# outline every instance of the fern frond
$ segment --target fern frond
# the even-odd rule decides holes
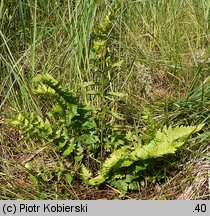
[[[199,125],[197,126],[192,126],[186,127],[182,126],[174,128],[170,127],[168,128],[164,127],[162,131],[160,130],[156,133],[155,138],[148,144],[144,146],[138,146],[134,149],[129,148],[124,146],[118,150],[113,152],[110,157],[106,160],[102,166],[101,170],[99,171],[99,175],[89,181],[89,184],[94,185],[99,185],[111,176],[109,176],[111,170],[119,170],[124,167],[129,167],[135,162],[139,161],[143,161],[152,158],[157,158],[167,154],[174,153],[179,147],[183,145],[188,137],[193,133],[195,133],[202,129],[203,125]]]

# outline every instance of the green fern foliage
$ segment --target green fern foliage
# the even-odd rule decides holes
[[[98,186],[106,182],[124,192],[128,190],[133,190],[138,189],[139,185],[138,179],[142,171],[148,168],[148,160],[159,158],[168,154],[174,154],[178,148],[182,146],[190,135],[201,130],[204,125],[192,126],[178,126],[174,128],[170,127],[165,127],[161,130],[152,129],[148,128],[147,136],[151,133],[151,139],[143,136],[138,137],[130,131],[126,133],[120,126],[110,122],[103,125],[99,124],[101,117],[100,109],[94,110],[87,105],[80,103],[78,98],[74,96],[72,92],[65,88],[49,74],[40,74],[33,79],[35,85],[34,93],[49,98],[53,103],[52,107],[46,112],[41,115],[34,113],[20,113],[8,122],[13,125],[17,126],[23,138],[33,140],[39,141],[45,145],[48,144],[53,146],[54,150],[58,152],[62,158],[68,158],[72,168],[68,173],[58,171],[59,177],[63,173],[68,183],[72,181],[74,175],[79,176],[82,181],[93,186]],[[93,173],[97,172],[87,164],[87,160],[90,156],[95,160],[100,161],[100,167],[98,171],[98,175],[94,177]],[[104,115],[110,115],[116,119],[120,120],[117,113],[106,111]],[[116,97],[122,97],[122,94],[111,92],[109,96]],[[104,152],[104,156],[100,157],[102,152]],[[80,172],[78,172],[78,165],[80,168]]]
[[[186,127],[182,126],[173,128],[171,127],[165,127],[161,130],[158,130],[156,134],[154,139],[147,145],[134,147],[132,146],[125,146],[113,152],[107,160],[103,163],[99,172],[97,176],[89,180],[89,184],[98,186],[106,180],[112,184],[116,186],[118,185],[120,190],[125,190],[125,188],[133,187],[137,183],[134,181],[133,183],[132,179],[136,179],[140,174],[139,172],[145,169],[146,167],[145,161],[149,159],[161,157],[167,154],[171,154],[175,153],[178,148],[182,146],[190,135],[199,131],[202,129],[203,125],[196,126],[192,126]],[[134,163],[138,163],[138,166],[134,165]],[[129,174],[129,179],[127,178]],[[124,186],[127,185],[127,187]]]
[[[77,98],[67,89],[61,86],[59,82],[54,79],[51,75],[47,74],[39,74],[31,81],[37,84],[36,88],[33,91],[35,94],[47,96],[51,100],[55,102],[51,109],[47,112],[47,116],[43,117],[38,115],[34,113],[28,114],[23,113],[19,113],[18,116],[8,121],[11,124],[16,125],[19,129],[24,139],[39,139],[46,143],[50,143],[54,144],[54,148],[57,152],[62,150],[62,154],[65,158],[73,153],[75,157],[75,161],[79,162],[83,157],[83,153],[85,150],[94,151],[99,143],[99,141],[95,119],[90,113],[88,107],[79,103]],[[86,145],[84,148],[84,143]]]

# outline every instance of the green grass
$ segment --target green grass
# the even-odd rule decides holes
[[[124,121],[108,118],[110,122],[119,123],[137,136],[145,133],[145,128],[149,129],[151,135],[154,128],[158,129],[164,126],[192,125],[205,124],[201,133],[188,139],[185,146],[172,158],[165,157],[154,165],[154,169],[144,173],[142,181],[137,192],[131,192],[124,198],[151,199],[198,199],[208,199],[210,194],[207,176],[206,165],[210,170],[209,161],[209,95],[209,41],[210,3],[206,0],[197,0],[121,1],[94,0],[56,1],[2,0],[0,6],[0,119],[0,199],[91,199],[104,198],[102,194],[108,199],[119,198],[118,191],[105,183],[99,190],[81,183],[79,179],[72,184],[68,179],[58,178],[59,169],[68,169],[68,160],[63,158],[51,147],[38,151],[43,148],[42,143],[22,140],[18,131],[5,123],[5,119],[12,117],[20,112],[29,113],[33,111],[43,116],[54,102],[35,97],[32,93],[33,85],[30,80],[40,73],[49,73],[76,95],[78,95],[81,103],[88,103],[102,108],[107,107],[115,110],[124,117]],[[120,6],[111,22],[112,27],[106,34],[112,63],[123,59],[122,65],[116,70],[106,76],[102,73],[95,73],[92,66],[93,62],[90,53],[95,37],[94,30],[118,1]],[[94,86],[94,91],[108,90],[128,94],[125,98],[113,104],[93,95],[88,95],[79,88],[79,84],[93,81],[101,82],[102,86]],[[94,158],[89,158],[92,168],[96,170],[102,161],[102,157]],[[33,170],[25,169],[25,161],[32,162],[34,167],[41,170],[35,174]],[[107,119],[102,111],[100,126],[102,133],[106,133],[104,126]],[[52,179],[48,182],[40,179],[38,185],[31,175],[39,177],[43,174],[47,178]],[[95,62],[102,71],[106,69],[107,60],[104,58],[102,62]],[[145,110],[150,110],[149,115],[150,122],[144,122]],[[190,185],[194,185],[198,189],[189,191]],[[51,172],[51,167],[58,168],[56,172]],[[49,170],[42,171],[45,163]],[[103,147],[102,155],[107,155]],[[90,198],[87,194],[96,194]],[[184,197],[184,191],[189,193]],[[203,179],[199,181],[200,175]]]

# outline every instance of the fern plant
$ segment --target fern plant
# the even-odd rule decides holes
[[[49,74],[35,76],[33,80],[37,85],[33,93],[47,96],[53,100],[54,104],[44,117],[38,115],[34,113],[29,114],[19,113],[18,116],[10,120],[9,123],[18,126],[22,136],[26,139],[38,140],[45,144],[50,144],[54,145],[54,150],[61,154],[62,157],[68,157],[72,165],[71,170],[59,172],[53,172],[66,177],[67,181],[72,180],[76,173],[78,177],[78,164],[80,164],[80,177],[84,182],[93,186],[98,186],[105,182],[125,192],[129,189],[137,189],[138,185],[138,180],[142,170],[144,170],[149,166],[148,161],[151,159],[159,158],[167,154],[174,154],[177,149],[182,146],[190,135],[197,132],[202,129],[203,125],[185,127],[183,126],[173,128],[171,127],[165,127],[161,130],[147,129],[152,131],[152,139],[147,139],[143,136],[139,139],[129,131],[126,135],[120,126],[110,123],[108,124],[111,126],[109,133],[104,134],[101,140],[101,129],[98,123],[100,120],[99,109],[94,109],[85,104],[80,104],[78,98],[74,96],[72,92],[63,87]],[[98,172],[97,176],[93,177],[94,169],[92,171],[87,162],[87,160],[91,154],[97,160],[101,160],[101,167]],[[100,152],[103,146],[104,157],[101,157]],[[38,175],[46,176],[43,173]],[[104,159],[105,155],[109,158]]]

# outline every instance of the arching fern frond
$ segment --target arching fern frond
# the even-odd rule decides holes
[[[165,127],[161,130],[157,131],[154,139],[148,144],[143,147],[139,146],[135,148],[123,147],[118,150],[114,151],[108,159],[103,163],[98,175],[94,178],[90,179],[89,184],[92,185],[99,185],[109,178],[112,179],[111,175],[111,171],[116,174],[122,168],[131,166],[135,162],[148,160],[148,159],[161,157],[167,154],[174,154],[177,149],[183,145],[188,137],[192,134],[197,132],[202,129],[203,125],[196,126],[191,126],[187,127],[183,126],[173,128],[170,126],[169,128]]]

